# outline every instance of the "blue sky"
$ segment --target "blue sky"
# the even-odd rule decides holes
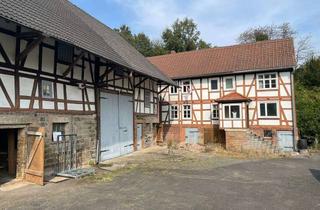
[[[144,32],[153,39],[159,39],[164,28],[168,27],[178,18],[190,17],[195,20],[201,33],[201,38],[218,46],[230,45],[236,43],[236,39],[240,33],[248,28],[261,25],[272,24],[280,24],[284,22],[289,22],[294,29],[298,32],[299,36],[311,36],[311,43],[316,52],[320,52],[320,0],[219,0],[70,0],[75,4],[96,18],[112,28],[118,27],[123,24],[129,25],[134,32]]]

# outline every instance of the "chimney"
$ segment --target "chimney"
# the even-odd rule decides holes
[[[171,50],[170,54],[176,54],[176,51],[175,50]]]

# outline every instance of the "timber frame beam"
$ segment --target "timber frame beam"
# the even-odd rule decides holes
[[[16,60],[16,64],[20,65],[20,61],[21,62],[26,59],[27,55],[36,47],[45,39],[45,36],[41,35],[39,36],[28,44],[27,45],[25,49],[17,56]]]
[[[79,60],[84,56],[85,52],[83,51],[81,51],[81,52],[74,60],[65,71],[63,74],[63,77],[66,77],[69,73],[74,67]]]

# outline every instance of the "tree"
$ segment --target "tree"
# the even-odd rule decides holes
[[[168,54],[168,52],[165,47],[165,45],[162,40],[156,40],[152,42],[152,46],[153,50],[152,49],[152,54],[151,56],[163,55]]]
[[[177,19],[170,28],[165,29],[162,34],[162,38],[165,45],[166,50],[168,51],[172,51],[181,52],[195,50],[200,48],[207,48],[211,45],[207,43],[200,39],[200,32],[197,28],[197,24],[191,19],[186,18],[182,20]]]
[[[302,135],[309,136],[313,136],[319,139],[320,137],[320,82],[320,57],[314,57],[310,58],[294,72],[295,84],[295,92],[297,115],[297,121],[299,129]]]
[[[200,39],[197,45],[197,49],[203,49],[212,48],[212,45],[211,44],[204,41],[205,40]]]
[[[119,28],[115,28],[114,31],[118,32],[120,35],[132,45],[134,46],[134,38],[132,33],[129,27],[130,26],[125,25],[121,25]]]
[[[280,25],[268,25],[251,28],[241,33],[237,39],[238,43],[252,43],[260,41],[269,40],[281,39],[290,38],[295,41],[296,57],[297,64],[300,65],[314,54],[310,44],[310,36],[303,37],[299,37],[297,32],[291,27],[289,23],[284,23]]]
[[[153,55],[153,45],[149,37],[147,37],[144,33],[140,33],[136,35],[134,35],[134,45],[137,50],[142,54],[147,57]]]

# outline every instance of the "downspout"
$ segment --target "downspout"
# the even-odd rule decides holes
[[[294,80],[293,71],[289,74],[291,74],[291,93],[292,97],[291,95],[292,101],[292,109],[293,131],[294,149],[296,151],[297,151],[298,131],[297,127],[296,112],[295,96],[294,87]]]

